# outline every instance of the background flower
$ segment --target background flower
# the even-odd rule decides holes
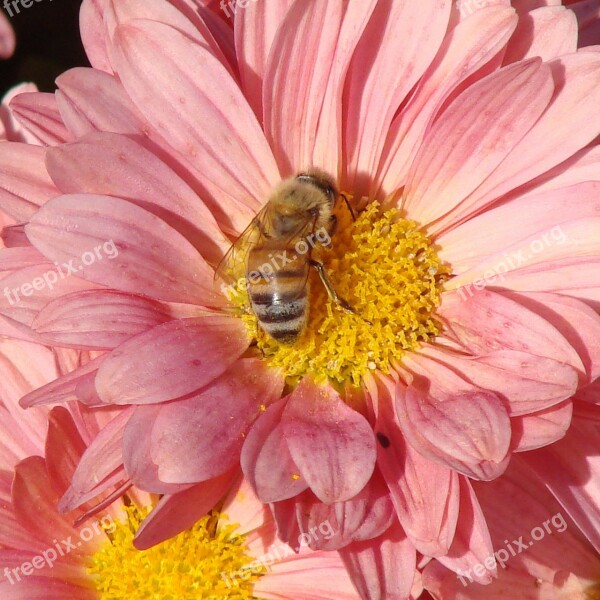
[[[280,537],[290,542],[319,516],[352,517],[328,549],[340,549],[363,597],[407,597],[420,553],[462,571],[491,550],[491,538],[471,480],[491,480],[503,474],[513,454],[548,446],[563,437],[571,424],[573,394],[598,378],[600,321],[597,312],[598,168],[596,108],[600,99],[600,59],[594,52],[577,52],[577,21],[568,9],[492,2],[480,9],[443,2],[370,2],[254,3],[235,12],[234,29],[214,11],[167,3],[101,0],[82,4],[82,35],[93,69],[75,69],[59,77],[57,94],[23,94],[10,101],[11,113],[41,146],[6,142],[0,150],[11,191],[0,197],[4,209],[17,224],[5,237],[12,261],[0,309],[14,327],[34,333],[47,343],[100,352],[95,361],[24,398],[26,406],[76,399],[91,407],[126,406],[87,449],[62,506],[73,509],[92,494],[133,483],[156,493],[176,494],[197,483],[211,501],[233,477],[239,461],[262,501],[272,503]],[[374,311],[365,322],[333,312],[332,354],[323,358],[314,346],[277,350],[267,361],[250,346],[249,331],[213,287],[213,269],[280,179],[315,164],[335,174],[343,191],[383,202],[382,212],[393,206],[415,222],[381,222],[365,210],[344,239],[360,265],[371,264],[357,308]],[[381,350],[394,303],[405,318],[406,273],[429,289],[411,315],[427,315],[395,330],[407,342],[389,355]],[[370,264],[368,258],[403,235],[421,246],[400,256],[404,267],[383,271],[395,243]],[[50,285],[42,276],[73,262],[82,268]],[[340,270],[341,285],[359,289],[358,281],[347,270]],[[37,294],[22,294],[23,286],[41,278],[45,283]],[[375,335],[371,356],[359,344]],[[352,389],[348,369],[361,381],[362,389]],[[319,386],[312,378],[326,375],[331,385]],[[347,366],[353,355],[363,360],[357,368]],[[112,242],[116,254],[101,253]]]

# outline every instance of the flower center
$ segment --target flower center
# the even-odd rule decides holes
[[[315,248],[311,257],[322,262],[338,296],[349,303],[354,312],[345,310],[329,296],[317,273],[311,268],[310,281],[310,310],[308,323],[301,337],[292,345],[280,344],[259,329],[254,314],[244,315],[249,334],[257,338],[257,344],[270,365],[281,368],[292,381],[310,373],[319,381],[328,379],[333,383],[342,384],[349,381],[358,386],[366,372],[377,369],[387,374],[393,361],[439,333],[440,325],[435,319],[435,311],[439,304],[442,284],[450,270],[440,261],[432,244],[416,223],[399,217],[397,209],[381,213],[377,202],[373,202],[353,221],[348,209],[342,206],[338,212],[338,226],[329,245]]]
[[[94,579],[96,588],[102,600],[121,600],[125,598],[132,600],[178,600],[182,598],[193,598],[208,600],[228,599],[243,600],[252,599],[252,585],[263,573],[255,569],[242,569],[253,560],[244,547],[244,536],[234,536],[236,525],[226,525],[223,529],[215,530],[220,515],[211,514],[202,518],[190,529],[147,550],[139,551],[133,545],[134,535],[147,512],[132,506],[126,508],[128,521],[115,523],[107,533],[110,539],[91,559],[88,572]],[[238,572],[244,572],[244,577],[231,577]]]

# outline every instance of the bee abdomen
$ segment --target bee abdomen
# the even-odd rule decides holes
[[[250,294],[252,308],[263,329],[278,342],[286,344],[294,343],[304,329],[308,314],[308,305],[306,289],[302,289],[300,293],[288,294],[275,293],[271,294],[266,293]]]

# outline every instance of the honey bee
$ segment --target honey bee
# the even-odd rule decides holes
[[[334,208],[340,196],[333,178],[321,170],[311,169],[281,182],[271,194],[265,205],[233,245],[217,269],[217,275],[226,280],[232,278],[240,284],[243,280],[250,302],[250,307],[262,329],[277,342],[288,345],[292,344],[298,340],[306,328],[309,312],[309,268],[315,268],[330,297],[345,310],[353,312],[349,304],[336,294],[322,263],[312,258],[312,251],[315,247],[329,244],[337,224]],[[235,278],[242,272],[243,278]]]

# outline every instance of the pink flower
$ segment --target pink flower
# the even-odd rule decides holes
[[[308,550],[306,537],[298,538],[301,546],[299,555],[276,539],[273,518],[245,482],[237,482],[224,499],[221,512],[204,516],[203,500],[193,488],[181,496],[179,506],[187,510],[173,514],[171,501],[167,496],[158,501],[159,507],[137,532],[136,547],[148,549],[142,553],[134,549],[133,536],[142,518],[157,500],[134,488],[127,490],[127,506],[121,502],[97,510],[99,521],[86,520],[82,510],[64,517],[57,509],[58,500],[68,486],[77,461],[102,424],[104,411],[91,411],[75,404],[47,409],[41,406],[25,414],[18,404],[19,397],[56,376],[56,357],[51,350],[28,342],[6,340],[0,341],[0,488],[2,496],[2,527],[0,531],[0,594],[1,598],[91,599],[167,597],[224,598],[276,598],[295,600],[359,600],[338,553]],[[325,520],[313,531],[314,538],[329,539],[334,533],[329,522]],[[159,546],[148,548],[168,536],[176,536]],[[65,353],[74,359],[75,351]]]
[[[453,573],[434,559],[424,568],[423,577],[425,586],[436,599],[468,600],[518,598],[522,600],[576,600],[597,598],[600,590],[600,559],[598,537],[587,541],[578,528],[584,520],[598,520],[597,504],[600,499],[600,463],[598,459],[600,411],[595,407],[574,416],[572,428],[563,440],[546,449],[532,452],[512,461],[506,473],[494,482],[473,484],[490,529],[495,555],[478,556],[474,566],[479,574],[488,570],[485,561],[497,571],[498,578],[486,587],[476,583],[480,578],[474,571]],[[562,494],[585,496],[591,501],[586,512],[567,509],[556,500],[544,484]],[[577,464],[578,476],[567,482],[562,471],[562,464]]]
[[[600,368],[598,175],[599,167],[597,107],[600,100],[600,55],[577,51],[577,22],[565,8],[513,9],[506,0],[459,7],[448,0],[376,2],[253,2],[236,10],[233,25],[213,9],[192,10],[188,2],[84,0],[81,16],[82,37],[93,69],[74,69],[59,77],[57,94],[23,94],[10,102],[14,117],[46,147],[13,143],[0,144],[0,164],[11,189],[0,195],[0,206],[23,227],[11,228],[0,311],[17,327],[33,332],[48,344],[105,352],[84,367],[26,396],[24,407],[73,399],[92,407],[126,407],[100,433],[83,456],[61,508],[74,509],[92,494],[128,484],[175,497],[196,485],[206,502],[216,502],[241,466],[261,500],[272,505],[280,537],[289,542],[325,518],[338,524],[334,538],[311,542],[314,549],[340,550],[363,598],[406,598],[413,586],[417,552],[426,557],[454,556],[451,569],[469,569],[474,557],[491,552],[491,539],[471,481],[494,480],[506,470],[513,454],[548,446],[562,438],[570,426],[574,393],[597,378]],[[367,205],[354,223],[340,205],[340,226],[322,257],[336,290],[350,302],[358,315],[338,310],[315,278],[311,290],[311,323],[300,342],[288,348],[259,335],[253,314],[241,316],[213,284],[214,271],[229,246],[252,219],[281,180],[313,165],[331,173],[356,206]]]

